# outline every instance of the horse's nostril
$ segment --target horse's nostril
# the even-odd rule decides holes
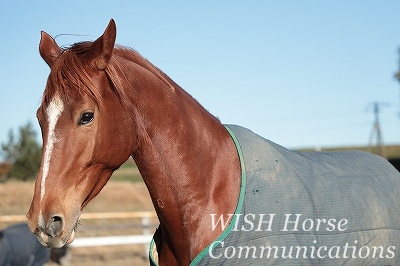
[[[63,218],[59,216],[54,216],[50,218],[48,223],[46,227],[46,231],[49,236],[55,237],[59,235],[62,232],[63,228]]]

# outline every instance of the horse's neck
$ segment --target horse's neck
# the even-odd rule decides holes
[[[164,258],[174,256],[179,264],[188,264],[194,257],[220,234],[219,230],[212,231],[211,214],[233,213],[235,209],[239,192],[240,180],[240,168],[236,150],[229,134],[221,123],[207,112],[194,100],[179,88],[172,92],[162,87],[155,91],[149,92],[148,97],[153,99],[155,94],[161,100],[154,104],[142,97],[141,108],[150,108],[154,110],[144,110],[145,115],[137,114],[136,121],[139,145],[133,153],[133,157],[147,186],[163,229],[162,236],[163,238],[159,256]]]

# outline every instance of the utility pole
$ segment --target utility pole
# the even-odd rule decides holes
[[[374,102],[368,106],[369,108],[372,104],[372,107],[374,115],[374,121],[372,129],[370,136],[369,144],[370,150],[373,153],[386,158],[386,149],[383,143],[382,134],[380,125],[379,114],[381,110],[381,107],[388,106],[388,103],[384,103]],[[375,146],[373,142],[373,141],[375,137],[375,141],[376,139]]]
[[[395,73],[395,77],[400,83],[400,55],[399,57],[399,68],[398,72]],[[400,54],[400,47],[398,50],[399,54]],[[399,97],[400,99],[400,95],[399,93]]]

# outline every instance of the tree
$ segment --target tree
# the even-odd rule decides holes
[[[1,145],[2,153],[6,161],[12,164],[11,170],[8,174],[8,177],[10,177],[22,180],[26,180],[31,179],[36,177],[40,165],[41,155],[41,145],[37,142],[36,137],[36,133],[33,128],[32,124],[29,121],[26,125],[19,128],[19,135],[17,140],[12,130],[10,130],[7,143],[2,143]]]

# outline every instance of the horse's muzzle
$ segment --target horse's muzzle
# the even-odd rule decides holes
[[[61,248],[66,244],[72,242],[74,237],[74,228],[70,233],[64,232],[65,226],[65,220],[62,215],[55,215],[50,218],[47,223],[39,220],[38,226],[33,232],[37,237],[40,243],[45,246],[51,248]]]

